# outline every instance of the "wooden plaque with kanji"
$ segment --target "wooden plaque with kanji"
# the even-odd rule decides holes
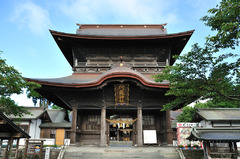
[[[116,84],[114,85],[115,89],[115,105],[129,105],[129,84]]]

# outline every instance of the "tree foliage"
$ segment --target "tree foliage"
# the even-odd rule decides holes
[[[211,42],[215,47],[220,48],[235,48],[236,44],[238,47],[240,35],[240,1],[238,0],[222,0],[219,5],[218,5],[214,8],[208,10],[209,15],[204,16],[201,20],[204,21],[206,26],[210,26],[212,31],[217,31],[216,35],[207,37],[208,42]]]
[[[29,98],[31,98],[35,106],[36,106],[37,103],[40,99],[42,101],[42,97],[43,98],[40,94],[35,91],[35,89],[39,88],[42,86],[36,83],[32,82],[32,86],[30,88],[29,86],[26,92],[27,94],[28,99]],[[42,102],[40,102],[40,106],[41,104]]]
[[[14,67],[7,65],[6,60],[0,57],[0,111],[8,115],[12,114],[15,115],[21,116],[24,114],[28,113],[27,109],[23,107],[17,106],[17,104],[9,97],[13,94],[21,94],[23,90],[23,88],[26,88],[27,86],[25,81],[22,76]],[[30,87],[30,83],[28,86]]]
[[[53,103],[39,94],[40,93],[36,92],[36,89],[40,88],[42,86],[38,84],[33,82],[32,82],[27,83],[32,85],[29,87],[28,88],[26,92],[27,93],[27,97],[32,99],[33,102],[35,106],[36,106],[39,101],[39,106],[44,108],[45,109],[49,107],[49,108],[54,109],[60,109],[62,108],[55,105],[53,105]]]
[[[196,111],[197,110],[192,107],[188,106],[187,106],[183,108],[183,113],[177,116],[178,123],[179,122],[191,122],[192,118],[193,118]]]
[[[219,51],[208,45],[202,48],[196,44],[194,44],[191,51],[186,54],[182,56],[175,57],[181,62],[177,63],[173,66],[169,66],[164,69],[162,74],[156,75],[156,81],[160,82],[164,80],[168,80],[171,83],[170,88],[166,94],[172,96],[176,96],[175,100],[169,103],[164,106],[165,109],[170,109],[178,106],[182,104],[186,105],[199,98],[206,99],[211,99],[217,101],[219,98],[223,101],[232,101],[237,103],[235,104],[239,104],[240,98],[240,72],[240,58],[233,62],[227,62],[226,59],[231,58],[237,57],[238,56],[230,53],[221,54],[217,56],[216,53]]]
[[[219,107],[225,106],[229,104],[233,107],[240,107],[239,103],[240,99],[240,60],[239,55],[228,53],[220,53],[220,49],[227,48],[235,49],[235,45],[238,45],[239,34],[239,23],[240,21],[239,16],[240,2],[237,0],[222,0],[216,7],[208,11],[211,15],[204,16],[201,20],[205,22],[206,25],[211,27],[212,30],[217,31],[216,35],[208,37],[206,43],[201,47],[197,44],[193,44],[191,51],[181,56],[175,56],[174,58],[180,61],[172,66],[168,66],[163,71],[163,73],[155,76],[156,81],[160,82],[164,80],[168,80],[171,83],[170,88],[166,95],[175,96],[175,100],[165,105],[163,109],[171,109],[180,105],[185,106],[197,99],[212,99],[214,106]]]
[[[51,108],[52,109],[57,109],[62,110],[63,108],[56,105],[52,105]]]

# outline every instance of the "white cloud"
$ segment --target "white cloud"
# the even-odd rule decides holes
[[[11,99],[13,99],[16,103],[17,105],[22,106],[34,106],[34,104],[31,99],[29,99],[28,100],[27,95],[25,90],[23,94],[18,94],[20,95],[15,94],[11,95]]]
[[[11,21],[17,24],[18,26],[19,27],[25,29],[30,29],[31,32],[38,34],[42,34],[48,30],[49,27],[50,29],[51,22],[50,20],[48,11],[33,3],[33,2],[28,1],[24,3],[21,2],[16,5],[15,8]]]
[[[145,23],[154,23],[156,24],[168,22],[169,23],[178,23],[178,15],[174,13],[174,10],[172,6],[177,5],[171,1],[173,0],[166,1],[164,0],[120,0],[122,1],[116,0],[75,0],[71,1],[64,1],[61,3],[59,3],[59,7],[62,12],[66,15],[71,18],[76,22],[81,23],[127,23],[133,24],[140,23],[138,24]],[[173,1],[176,2],[176,0]]]

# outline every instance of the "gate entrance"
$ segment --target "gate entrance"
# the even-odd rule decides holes
[[[110,116],[110,119],[106,119],[110,124],[109,140],[112,141],[132,141],[133,139],[133,126],[134,122],[138,119],[128,118],[122,118],[118,116]]]
[[[115,124],[110,124],[110,141],[132,141],[132,135],[133,127],[132,125],[128,125],[129,126],[127,127],[126,127],[127,125],[126,124],[119,124],[113,125]]]

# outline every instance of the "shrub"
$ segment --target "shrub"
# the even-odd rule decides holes
[[[200,147],[199,145],[193,145],[193,147],[197,148],[201,148]]]

